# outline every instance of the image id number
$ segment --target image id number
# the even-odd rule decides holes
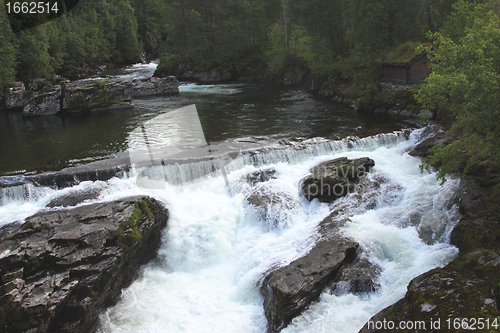
[[[56,2],[52,4],[48,2],[7,2],[6,5],[7,13],[9,14],[13,13],[14,14],[41,14],[58,13],[59,9],[58,8],[58,3]]]

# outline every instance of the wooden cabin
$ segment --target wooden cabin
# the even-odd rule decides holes
[[[396,84],[417,84],[421,83],[429,76],[431,71],[429,67],[427,53],[423,53],[406,63],[382,63],[382,82]]]

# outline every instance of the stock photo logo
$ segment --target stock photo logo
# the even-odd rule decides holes
[[[5,9],[12,29],[14,33],[33,28],[37,26],[58,18],[73,9],[79,2],[79,0],[56,0],[32,1],[4,0]]]
[[[225,151],[221,152],[215,147],[210,145],[206,140],[195,104],[170,111],[145,122],[133,130],[128,137],[128,151],[131,165],[137,176],[136,181],[138,186],[148,189],[165,189],[167,183],[174,184],[182,184],[220,171],[224,178],[229,194],[231,194],[226,174],[227,167],[241,159],[241,151]],[[179,166],[186,163],[196,165],[187,171]]]

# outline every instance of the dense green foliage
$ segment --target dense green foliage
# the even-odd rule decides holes
[[[425,38],[425,31],[438,31],[455,0],[411,0],[403,1],[381,0],[137,0],[82,0],[71,12],[58,19],[15,35],[11,32],[3,6],[0,12],[0,52],[2,59],[0,89],[16,80],[26,81],[38,77],[49,77],[55,73],[70,74],[81,72],[86,65],[131,63],[139,60],[143,52],[152,57],[163,55],[179,55],[196,70],[219,68],[231,69],[250,78],[258,76],[268,65],[272,72],[279,73],[291,66],[307,67],[319,75],[337,75],[352,79],[374,82],[378,74],[373,68],[375,61],[386,48],[408,41],[419,41]]]
[[[500,23],[498,7],[492,2],[480,5],[471,4],[464,1],[459,1],[446,27],[440,32],[430,34],[430,38],[434,41],[433,48],[428,48],[433,71],[418,95],[418,100],[428,109],[436,109],[441,118],[450,120],[452,125],[448,133],[453,139],[450,144],[433,148],[433,154],[426,161],[427,165],[440,165],[439,177],[443,178],[445,174],[453,172],[467,173],[471,171],[483,173],[500,168],[500,94]]]

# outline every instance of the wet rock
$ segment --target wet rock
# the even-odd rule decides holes
[[[42,89],[38,92],[34,93],[35,96],[31,99],[23,109],[23,116],[44,116],[58,114],[61,110],[61,97],[62,91],[60,85],[54,85],[52,86],[47,86]]]
[[[272,169],[265,169],[263,170],[256,171],[254,172],[246,175],[247,182],[252,186],[254,186],[258,183],[264,182],[268,181],[272,179],[277,179],[278,174],[276,170]]]
[[[421,157],[425,157],[429,156],[429,149],[435,146],[439,146],[450,143],[450,139],[446,135],[444,131],[440,127],[436,126],[428,126],[421,135],[421,141],[408,153],[410,156]]]
[[[335,282],[330,285],[330,292],[338,296],[350,293],[360,294],[370,293],[376,291],[379,287],[376,280],[381,271],[379,267],[373,264],[366,259],[362,259],[358,256],[353,262],[342,266],[337,276],[334,280]]]
[[[365,174],[370,171],[375,164],[373,160],[369,158],[362,158],[351,160],[344,157],[324,162],[316,166],[310,170],[311,174],[302,181],[301,186],[302,194],[310,201],[316,198],[322,202],[332,202],[341,197],[356,191],[356,185]]]
[[[294,261],[288,265],[277,269],[264,278],[261,288],[261,292],[264,296],[264,308],[266,317],[268,321],[268,332],[276,332],[287,326],[295,316],[299,315],[311,302],[317,299],[330,280],[337,275],[344,262],[352,261],[356,254],[358,244],[353,240],[339,234],[335,237],[318,242],[312,250],[305,256]]]
[[[500,273],[500,257],[497,251],[481,249],[458,258],[445,267],[432,270],[417,277],[410,282],[407,292],[404,298],[395,304],[384,309],[374,316],[370,320],[360,331],[360,333],[379,332],[396,332],[396,329],[377,329],[376,322],[393,321],[395,327],[399,327],[399,322],[421,322],[425,324],[425,328],[407,330],[407,332],[420,332],[424,331],[445,332],[449,331],[446,320],[451,319],[451,329],[456,318],[467,318],[472,325],[471,318],[490,318],[490,322],[499,316],[498,306],[500,291],[497,284]],[[430,326],[431,321],[435,323],[440,320],[440,329]]]
[[[267,231],[281,229],[287,226],[293,213],[292,211],[298,204],[289,194],[279,191],[275,191],[269,188],[263,187],[258,187],[247,196],[246,200],[249,205],[249,213],[264,223]]]
[[[6,89],[4,96],[4,102],[7,109],[21,109],[25,107],[31,99],[33,95],[32,93],[26,90],[23,82],[16,82],[14,86]]]
[[[88,188],[81,190],[68,193],[61,196],[53,199],[45,206],[51,208],[56,207],[68,207],[75,206],[87,200],[93,200],[98,198],[103,188],[98,187]]]
[[[177,78],[174,76],[169,76],[164,78],[154,77],[146,79],[140,80],[134,80],[132,83],[133,89],[132,93],[132,97],[160,96],[164,95],[177,94],[179,93],[179,84]]]
[[[3,332],[92,332],[96,326],[99,313],[119,299],[122,288],[126,287],[136,278],[140,267],[155,257],[160,244],[161,231],[167,223],[168,213],[166,209],[153,199],[136,197],[116,202],[95,204],[72,209],[41,213],[28,218],[23,224],[12,224],[0,229],[0,275],[4,284],[0,288],[0,327]]]

